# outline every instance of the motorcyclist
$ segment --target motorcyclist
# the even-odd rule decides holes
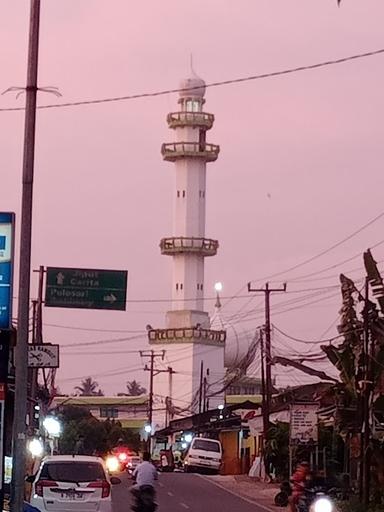
[[[296,512],[298,503],[303,495],[307,481],[309,473],[309,465],[307,461],[302,461],[298,466],[295,472],[292,476],[291,480],[292,486],[292,494],[289,498],[290,512]]]
[[[134,471],[132,476],[136,484],[132,487],[132,492],[137,499],[140,500],[142,493],[148,494],[154,503],[155,495],[155,483],[158,479],[158,474],[156,469],[150,461],[151,458],[149,452],[144,452],[142,456],[142,461],[137,467]]]

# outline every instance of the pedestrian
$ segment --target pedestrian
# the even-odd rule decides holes
[[[80,435],[75,445],[75,454],[78,455],[85,455],[84,436],[82,435]]]

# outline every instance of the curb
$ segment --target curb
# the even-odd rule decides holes
[[[255,500],[238,493],[238,492],[231,490],[227,488],[223,485],[218,482],[215,481],[204,475],[198,474],[197,473],[193,476],[197,476],[207,481],[225,491],[253,505],[257,505],[259,508],[264,510],[267,512],[276,512],[276,508],[271,508],[267,506],[262,504]]]

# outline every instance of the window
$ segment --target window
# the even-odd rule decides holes
[[[176,284],[176,290],[180,289],[179,288],[179,286],[177,282]]]
[[[192,448],[196,450],[208,451],[213,452],[220,453],[220,444],[218,441],[195,438],[193,442]]]
[[[181,282],[180,284],[180,290],[184,289],[183,288],[183,284]]]
[[[103,418],[118,418],[118,410],[117,408],[109,407],[104,407],[100,408],[100,417]]]
[[[100,463],[88,462],[82,462],[74,460],[69,462],[45,462],[41,471],[40,479],[44,479],[59,482],[73,482],[77,483],[86,482],[102,481],[106,479],[102,465]]]
[[[183,190],[182,195],[182,196],[184,199],[186,195],[185,190]]]
[[[196,100],[187,100],[186,103],[186,111],[191,112],[199,112],[200,110],[200,102]]]
[[[178,189],[177,193],[177,197],[180,197],[180,192]]]

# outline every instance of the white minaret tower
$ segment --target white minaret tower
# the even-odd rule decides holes
[[[173,236],[161,239],[161,253],[173,257],[172,310],[166,314],[166,329],[149,329],[149,343],[157,349],[166,351],[165,366],[172,369],[172,373],[161,373],[155,377],[154,396],[153,429],[163,428],[170,419],[190,415],[206,408],[212,409],[223,403],[224,354],[226,334],[224,330],[211,330],[209,315],[204,310],[204,258],[216,254],[219,242],[205,237],[206,163],[216,161],[220,147],[206,142],[206,132],[213,126],[214,116],[203,111],[205,90],[205,82],[193,72],[191,76],[180,83],[179,111],[167,115],[168,126],[175,131],[176,142],[163,144],[161,149],[164,160],[174,163],[175,177]]]

